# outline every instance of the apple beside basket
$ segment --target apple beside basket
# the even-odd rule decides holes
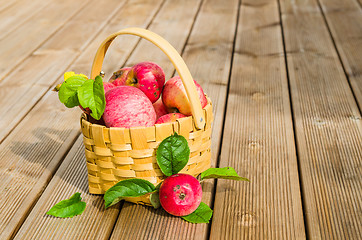
[[[139,178],[147,180],[156,185],[164,180],[165,177],[159,168],[156,159],[156,150],[161,141],[172,134],[176,133],[185,137],[189,143],[190,151],[190,158],[188,164],[181,172],[196,176],[210,167],[211,151],[211,124],[213,120],[211,99],[207,98],[209,103],[202,109],[193,79],[184,61],[175,49],[164,39],[151,31],[139,28],[127,28],[108,36],[100,46],[95,56],[91,72],[91,79],[94,79],[101,71],[104,57],[108,48],[112,42],[117,36],[125,34],[135,35],[143,38],[151,42],[161,49],[168,57],[176,69],[182,80],[192,107],[192,116],[177,119],[177,122],[157,124],[151,127],[139,127],[125,128],[107,127],[89,122],[86,114],[82,114],[81,119],[81,126],[85,148],[85,154],[87,162],[89,188],[89,192],[93,194],[104,194],[105,191],[121,180],[132,178]],[[141,204],[150,205],[149,196],[143,196],[135,198],[129,198],[125,200],[131,202]]]

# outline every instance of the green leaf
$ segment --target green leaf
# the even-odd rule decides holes
[[[80,200],[82,200],[82,199],[79,192],[77,192],[68,199],[67,200],[63,200],[58,203],[51,208],[46,214],[62,218],[74,217],[74,216],[82,214],[85,209],[86,205],[86,203]]]
[[[88,108],[92,111],[90,115],[98,121],[101,117],[105,109],[106,104],[105,100],[105,96],[102,78],[100,76],[96,76],[95,80],[90,79],[86,81],[79,87],[77,92],[80,105],[84,108]]]
[[[224,168],[210,168],[205,171],[201,173],[201,180],[211,178],[218,178],[235,180],[244,181],[249,181],[247,178],[241,177],[238,175],[234,168],[230,167],[226,167]]]
[[[107,190],[104,195],[105,207],[107,208],[117,203],[127,197],[137,197],[142,196],[146,194],[154,192],[156,190],[154,185],[150,182],[146,180],[133,178],[134,179],[129,179],[123,180],[119,182]]]
[[[159,191],[157,191],[153,193],[150,196],[150,201],[152,205],[155,209],[157,209],[161,207],[161,205],[159,197]]]
[[[177,173],[185,167],[189,159],[190,151],[187,140],[182,136],[176,133],[168,137],[162,141],[157,149],[156,155],[157,157],[157,162],[161,170],[166,176],[170,176]]]
[[[213,211],[212,211],[208,205],[202,202],[201,202],[198,208],[192,213],[188,215],[181,217],[185,220],[192,223],[209,223],[210,218],[211,219]]]
[[[71,108],[79,105],[78,97],[78,93],[77,92],[79,87],[83,85],[83,83],[87,81],[87,78],[80,76],[71,76],[73,77],[69,77],[66,81],[61,84],[58,94],[59,99],[66,107]]]

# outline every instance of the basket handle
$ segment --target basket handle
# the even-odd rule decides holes
[[[112,34],[106,38],[98,49],[94,59],[91,71],[91,79],[95,79],[96,76],[99,75],[102,69],[103,61],[108,48],[112,42],[117,36],[125,34],[135,35],[145,39],[153,43],[164,52],[173,64],[181,79],[185,87],[188,98],[190,102],[192,115],[193,115],[195,123],[197,129],[203,129],[205,125],[205,121],[203,115],[201,104],[193,79],[189,70],[182,58],[173,46],[163,38],[157,34],[148,30],[140,28],[127,28]]]

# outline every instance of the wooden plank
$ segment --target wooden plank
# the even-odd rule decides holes
[[[362,206],[361,182],[362,171],[361,167],[362,151],[362,125],[361,116],[326,26],[318,5],[314,0],[299,2],[281,1],[281,7],[285,38],[292,101],[301,177],[304,207],[306,220],[308,237],[312,239],[359,239],[362,234],[361,214]]]
[[[215,198],[214,211],[210,239],[305,239],[305,233],[300,191],[299,187],[297,163],[289,98],[280,21],[277,1],[257,0],[242,1],[232,68],[220,162],[220,167],[232,166],[241,175],[250,179],[250,183],[224,180],[218,180]]]
[[[68,151],[70,145],[79,133],[79,122],[73,120],[79,118],[79,111],[76,109],[69,110],[57,103],[57,96],[53,93],[49,92],[39,105],[33,109],[33,110],[0,146],[0,177],[1,181],[0,194],[0,210],[2,214],[0,216],[0,239],[8,239],[14,234],[26,217],[27,213],[32,207],[34,203],[41,193],[61,161],[63,157],[64,153]],[[68,118],[59,118],[59,115],[65,111],[68,111]],[[49,101],[51,98],[53,102]]]
[[[58,30],[60,29],[62,25],[76,15],[79,10],[80,9],[87,5],[90,0],[82,1],[65,0],[63,1],[55,1],[50,3],[40,11],[19,27],[14,31],[10,33],[0,40],[0,45],[2,46],[0,49],[0,81],[27,57],[48,38]]]
[[[184,59],[194,77],[201,85],[213,102],[213,112],[215,117],[213,126],[212,143],[212,165],[216,165],[217,158],[219,151],[224,112],[228,78],[229,74],[235,29],[238,6],[238,0],[225,2],[214,0],[207,0],[203,2],[196,19],[183,54]],[[138,206],[129,203],[125,203],[122,209],[113,233],[111,239],[206,239],[208,236],[208,224],[191,224],[184,221],[179,218],[171,216],[161,209],[155,210],[149,207]],[[210,180],[203,183],[203,201],[211,206],[212,196],[214,188],[214,181]],[[155,54],[155,58],[158,60],[159,56]],[[130,59],[130,63],[137,61]],[[167,64],[161,64],[167,68]],[[167,225],[167,231],[163,228]],[[141,60],[137,55],[137,59]]]
[[[42,195],[29,216],[27,220],[17,234],[14,239],[107,239],[111,233],[114,225],[108,222],[115,222],[119,212],[119,204],[104,210],[104,203],[102,195],[94,195],[88,193],[88,185],[87,174],[84,174],[87,170],[82,136],[79,137],[72,149]],[[82,201],[86,202],[86,209],[81,215],[73,218],[63,219],[53,217],[46,215],[46,212],[59,201],[66,199],[76,192],[81,193]]]
[[[7,1],[9,0],[1,0],[0,3],[0,14],[3,10],[4,11],[13,5],[17,3],[16,2],[19,0],[15,0],[9,1],[11,0]]]
[[[73,145],[73,141],[79,133],[79,117],[80,113],[79,109],[67,109],[61,105],[55,92],[48,92],[34,108],[29,113],[0,146],[0,177],[1,181],[0,194],[0,207],[2,214],[0,217],[0,239],[6,239],[11,237],[15,233],[42,192],[56,170],[69,148]],[[83,69],[90,68],[94,55],[99,44],[105,37],[122,27],[124,23],[138,23],[140,27],[145,27],[152,19],[160,4],[160,0],[149,1],[145,4],[139,4],[141,0],[133,0],[124,5],[121,10],[117,11],[117,4],[122,7],[122,2],[114,1],[114,18],[96,37],[97,45],[92,44],[80,56],[80,64],[88,61],[86,66],[83,65]],[[122,16],[131,15],[134,11],[138,11],[142,17],[135,15],[126,19]],[[55,82],[54,75],[46,79],[50,82]],[[93,6],[98,11],[100,5],[94,2]],[[8,207],[8,202],[16,202]],[[57,73],[58,81],[62,80]],[[98,20],[99,27],[103,27]],[[129,48],[130,53],[133,48]]]
[[[345,70],[348,76],[351,86],[360,108],[362,110],[362,32],[361,24],[362,20],[362,10],[357,2],[352,0],[346,0],[342,1],[334,0],[320,0],[323,12],[340,56]]]
[[[58,76],[63,74],[66,69],[79,55],[89,44],[97,34],[111,18],[122,6],[125,1],[109,0],[111,1],[93,1],[76,14],[77,15],[63,26],[61,30],[56,33],[43,44],[13,72],[0,83],[0,112],[6,112],[7,114],[2,116],[0,120],[0,143],[16,125],[50,88],[54,83]],[[110,14],[98,15],[100,9]]]
[[[0,10],[0,23],[1,21],[0,30],[1,34],[0,36],[0,40],[4,38],[9,32],[14,31],[18,27],[23,24],[35,14],[39,11],[42,11],[42,8],[50,2],[46,1],[36,0],[32,1],[24,0],[20,0],[9,6],[3,11]]]

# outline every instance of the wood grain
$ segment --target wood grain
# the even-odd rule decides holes
[[[125,1],[108,0],[110,1],[91,1],[91,3],[78,12],[76,17],[67,22],[64,26],[41,46],[15,70],[4,79],[0,84],[0,112],[6,112],[7,114],[2,116],[0,120],[0,143],[16,125],[48,90],[55,84],[55,80],[65,72],[67,67],[80,55],[103,28],[106,23],[111,19],[112,15],[117,14],[122,7]],[[99,9],[103,10],[110,13],[109,15],[98,15]]]
[[[0,11],[0,31],[1,35],[0,36],[0,40],[4,38],[8,33],[16,30],[20,26],[30,19],[34,15],[39,11],[42,11],[42,8],[50,3],[47,1],[36,0],[32,1],[26,0],[20,0],[15,2],[11,5],[6,8],[6,10]],[[25,6],[27,7],[22,7]]]
[[[17,234],[14,239],[108,239],[114,225],[109,223],[116,220],[119,210],[119,205],[112,206],[106,210],[104,206],[103,195],[99,195],[89,194],[88,189],[88,185],[87,174],[83,174],[87,171],[86,164],[86,160],[84,154],[84,148],[81,135],[78,139],[61,166],[54,176],[24,224]],[[86,209],[81,215],[73,218],[62,219],[46,215],[46,212],[54,205],[60,201],[68,198],[76,192],[81,193],[82,201],[86,202]]]
[[[14,31],[13,31],[0,40],[0,55],[2,56],[0,59],[0,81],[36,49],[48,38],[58,30],[69,20],[76,15],[77,12],[87,4],[90,0],[83,1],[65,0],[63,1],[55,1],[51,2],[30,18],[23,24]]]
[[[281,6],[289,73],[297,142],[303,194],[304,208],[307,226],[307,234],[310,239],[359,239],[362,234],[361,213],[362,206],[361,183],[362,171],[361,167],[362,151],[361,145],[362,139],[362,125],[361,116],[325,23],[316,1],[297,2],[281,1]]]
[[[282,36],[277,1],[242,1],[231,75],[225,123],[220,161],[220,167],[233,166],[241,176],[249,178],[250,182],[239,182],[227,180],[218,180],[215,197],[214,214],[212,222],[210,239],[305,239],[305,233],[299,184],[296,153],[294,141],[292,119],[284,57]]]
[[[192,31],[184,50],[183,57],[193,76],[201,85],[213,102],[214,121],[212,139],[212,165],[215,166],[219,150],[223,120],[227,85],[231,61],[231,55],[233,44],[238,6],[238,1],[228,1],[226,5],[224,1],[209,0],[203,2],[194,24]],[[190,224],[176,217],[172,217],[162,210],[155,210],[151,208],[133,205],[129,203],[125,203],[122,209],[113,233],[111,239],[206,239],[208,236],[208,224]],[[212,196],[214,187],[212,179],[203,183],[203,201],[210,205],[212,201]],[[223,27],[226,21],[229,27]],[[167,225],[167,231],[164,230]],[[218,29],[217,33],[214,29]]]
[[[360,109],[362,109],[362,52],[361,48],[362,44],[362,28],[361,24],[362,20],[362,10],[357,2],[352,0],[346,0],[342,1],[334,0],[320,0],[321,7],[327,22],[335,44],[342,61],[345,70],[348,76],[353,91],[358,103]]]
[[[79,125],[80,109],[66,109],[59,101],[57,95],[53,91],[46,94],[2,143],[0,146],[0,177],[1,181],[0,196],[0,209],[2,213],[0,217],[0,239],[6,239],[11,237],[18,229],[41,194],[48,183],[69,149],[73,144],[74,140],[79,134]],[[148,1],[149,4],[139,5],[139,0],[130,1],[119,11],[114,11],[115,19],[119,20],[118,13],[126,14],[136,10],[144,10],[143,19],[135,15],[133,22],[138,22],[135,18],[142,19],[143,26],[150,21],[162,2],[158,0]],[[91,65],[92,59],[98,46],[91,45],[89,50],[82,53],[79,59],[83,62],[87,59],[89,64],[83,68],[84,73]],[[115,30],[121,28],[122,21],[113,21],[105,27],[98,37],[103,39]],[[8,205],[9,202],[15,202],[11,206]],[[98,21],[99,27],[103,26]],[[62,77],[57,80],[62,82]],[[123,4],[117,1],[114,3]],[[50,81],[55,82],[56,78]]]
[[[57,96],[50,91],[42,100],[27,116],[22,122],[0,146],[0,177],[1,181],[0,190],[0,210],[2,214],[0,216],[0,239],[8,239],[14,234],[26,217],[28,212],[42,192],[60,163],[72,143],[79,133],[79,123],[73,120],[79,118],[79,110],[75,109],[67,109],[59,103],[57,104]],[[65,111],[68,113],[67,118],[58,117]]]

